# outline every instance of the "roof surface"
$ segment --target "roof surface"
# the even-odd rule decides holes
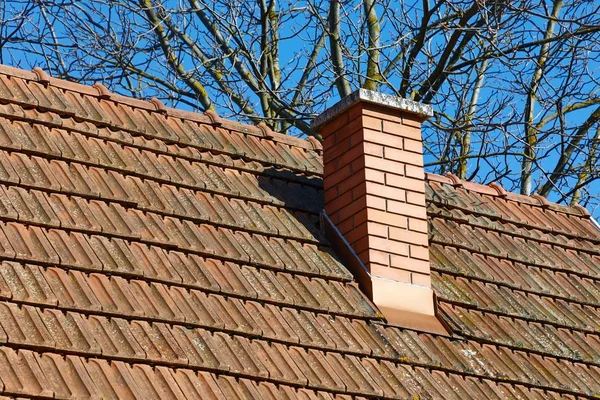
[[[432,277],[442,316],[455,331],[452,339],[387,326],[335,256],[318,230],[319,213],[323,206],[322,163],[317,144],[219,118],[168,109],[158,101],[146,102],[108,93],[102,86],[89,87],[49,78],[44,74],[0,67],[0,390],[7,398],[280,399],[382,398],[507,399],[589,398],[600,395],[600,233],[582,209],[549,204],[542,199],[506,194],[501,188],[476,185],[438,176],[428,176]]]

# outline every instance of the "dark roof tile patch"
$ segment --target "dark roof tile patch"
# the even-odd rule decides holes
[[[319,213],[323,207],[321,147],[315,141],[292,138],[266,129],[225,120],[212,113],[198,114],[169,109],[156,100],[148,102],[112,94],[100,85],[90,87],[51,78],[37,68],[34,73],[0,66],[0,393],[6,398],[264,398],[268,399],[461,398],[518,399],[592,398],[600,394],[600,310],[598,230],[580,208],[554,205],[538,198],[510,194],[496,185],[484,186],[436,175],[427,175],[433,288],[437,293],[441,315],[455,332],[451,338],[387,326],[320,233]]]

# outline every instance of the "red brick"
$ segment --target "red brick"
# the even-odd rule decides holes
[[[406,125],[397,123],[388,122],[384,121],[383,126],[383,132],[399,137],[407,138],[420,141],[422,140],[422,136],[421,129]]]
[[[365,237],[353,243],[353,247],[357,253],[361,253],[366,250],[377,250],[385,252],[392,254],[402,255],[408,257],[409,255],[409,245],[403,243],[397,242],[390,240],[372,236],[370,237]]]
[[[407,151],[414,152],[422,155],[423,153],[423,146],[421,141],[409,139],[410,138],[403,138],[403,149]]]
[[[343,182],[346,187],[349,188],[355,186],[364,181],[365,177],[363,169],[358,167],[361,163],[360,161],[348,165],[334,172],[329,175],[325,176],[323,181],[325,190],[329,189]],[[351,178],[354,182],[345,183],[345,181]]]
[[[362,138],[364,141],[398,149],[402,149],[403,143],[401,137],[396,136],[368,129],[364,129],[362,136]]]
[[[390,199],[398,201],[406,201],[406,191],[402,189],[384,185],[371,182],[366,182],[366,191],[370,194],[376,195],[383,198]]]
[[[376,237],[369,237],[369,243],[372,249],[376,250],[385,251],[389,252],[391,254],[404,255],[409,256],[409,247],[407,244],[398,242],[392,240],[384,239]]]
[[[388,185],[406,190],[421,193],[425,193],[425,188],[424,181],[401,176],[396,174],[386,173],[385,176],[385,184]]]
[[[367,236],[351,244],[353,248],[357,254],[360,254],[367,250],[371,249],[369,242],[370,242],[369,239],[371,239]]]
[[[358,256],[361,261],[365,266],[367,269],[368,271],[368,267],[369,261],[364,254],[362,255],[358,255]],[[353,245],[352,247],[355,249],[355,248]]]
[[[402,282],[411,283],[412,272],[384,266],[374,264],[369,266],[372,275],[384,278]]]
[[[407,164],[405,167],[404,175],[408,177],[419,179],[419,180],[424,181],[425,177],[425,173],[423,167],[415,166]]]
[[[429,261],[429,250],[427,246],[412,245],[412,243],[409,247],[410,257],[413,258]]]
[[[365,222],[355,227],[353,231],[362,231],[366,234],[380,237],[384,238],[388,238],[388,226],[383,224],[379,224],[374,222]],[[359,239],[363,237],[355,234],[351,238],[347,236],[346,238],[348,242],[353,243]]]
[[[366,202],[365,196],[353,201],[346,206],[341,208],[338,210],[339,214],[339,221],[345,221],[346,219],[354,217],[355,214],[366,207],[365,200]],[[335,211],[329,211],[332,213]]]
[[[406,112],[402,113],[402,122],[404,125],[420,129],[422,124],[422,117]]]
[[[371,169],[365,169],[364,174],[365,172],[365,180],[368,182],[373,182],[383,184],[385,183],[385,174],[384,172]]]
[[[396,136],[402,136],[402,129],[403,125],[402,125],[401,121],[394,122],[388,121],[384,121],[383,124],[382,128],[383,132],[395,135]]]
[[[408,228],[412,231],[426,233],[428,232],[428,222],[425,220],[412,218],[408,218]]]
[[[420,206],[412,205],[407,203],[403,203],[391,200],[387,200],[387,206],[386,211],[410,217],[419,218],[425,220],[427,217],[425,208]]]
[[[350,147],[354,147],[360,143],[364,143],[364,133],[363,129],[359,129],[351,134],[352,135],[348,135],[346,140],[348,140],[350,144]]]
[[[376,157],[383,158],[384,154],[384,146],[379,144],[371,143],[367,142],[363,142],[364,144],[364,153],[367,154],[371,155]]]
[[[326,205],[328,203],[340,195],[339,190],[339,185],[337,185],[327,189],[324,193],[325,201]]]
[[[334,173],[338,170],[340,169],[334,161],[332,161],[323,165],[323,175],[326,176],[332,175]]]
[[[406,202],[411,204],[418,205],[424,207],[426,207],[426,199],[424,194],[410,191],[406,191]]]
[[[367,221],[368,210],[370,209],[366,208],[362,210],[359,210],[355,216],[354,215],[355,226],[357,226]]]
[[[323,153],[323,164],[327,164],[333,160],[344,154],[352,148],[350,138],[340,142],[336,144],[330,144],[327,148],[323,142],[323,146],[328,150]]]
[[[372,262],[382,265],[389,266],[390,261],[390,257],[389,253],[370,249],[367,249],[358,255],[361,260],[365,263]]]
[[[417,273],[413,272],[411,277],[412,282],[411,283],[416,285],[428,287],[431,287],[431,276],[428,274]]]
[[[326,210],[331,213],[333,213],[339,210],[354,201],[354,199],[352,196],[352,191],[349,191],[339,196],[338,196],[326,204]]]
[[[363,113],[364,104],[360,103],[357,103],[348,109],[349,120],[353,120],[357,118],[362,117]]]
[[[381,237],[388,238],[389,236],[389,226],[385,224],[382,224],[374,222],[368,222],[367,221],[366,226],[367,231],[368,229],[369,235],[373,235]]]
[[[355,199],[368,194],[366,188],[366,184],[359,184],[351,189],[352,197]]]
[[[426,246],[428,245],[428,235],[425,233],[419,233],[405,229],[398,228],[394,227],[389,227],[389,238],[395,240],[400,241],[406,243],[419,245]]]
[[[354,228],[345,233],[344,234],[345,239],[349,242],[348,243],[352,244],[369,235],[370,234],[365,223],[362,225]]]
[[[382,123],[383,121],[381,119],[366,115],[365,116],[363,112],[362,123],[363,128],[372,129],[372,130],[381,131],[382,129]]]
[[[358,145],[348,149],[342,154],[341,154],[336,158],[331,160],[325,164],[324,169],[324,176],[342,168],[347,165],[353,162],[360,157],[364,157],[365,152],[362,145]]]
[[[323,138],[323,140],[322,144],[324,149],[329,149],[336,145],[336,140],[335,135],[330,135],[328,136]]]
[[[369,208],[378,209],[382,211],[386,211],[387,206],[386,202],[388,201],[386,199],[368,194],[366,196],[366,206]]]
[[[339,125],[335,135],[336,141],[325,159],[324,178],[326,209],[337,217],[337,226],[373,275],[425,286],[430,286],[428,254],[428,243],[422,147],[420,124],[415,120],[408,120],[407,124],[402,123],[401,112],[370,104],[360,103],[348,108],[345,125]]]
[[[362,107],[362,111],[363,115],[374,117],[386,121],[390,121],[394,122],[401,123],[402,120],[401,111],[393,109],[388,108],[380,105],[374,104],[364,104]]]
[[[335,224],[339,231],[345,236],[347,232],[349,232],[353,229],[355,225],[354,220],[354,216],[351,217],[341,221],[339,221],[339,217],[340,215],[341,214],[337,213],[335,214],[337,222],[334,221],[333,217],[329,216]]]
[[[404,174],[404,163],[399,162],[395,161],[389,159],[379,158],[369,155],[365,155],[365,167],[374,169],[386,172],[391,172],[396,173],[402,175]],[[385,149],[387,153],[388,149]]]
[[[391,267],[396,268],[412,271],[425,274],[430,274],[430,265],[428,261],[418,260],[420,259],[414,259],[406,256],[390,255],[390,263]]]
[[[352,120],[340,130],[336,132],[336,143],[339,143],[353,136],[357,133],[362,137],[363,133],[362,118],[357,118]],[[351,140],[353,143],[357,140]]]
[[[348,112],[346,111],[341,113],[323,125],[319,130],[323,138],[325,138],[334,133],[338,131],[343,127],[348,124],[349,120]]]
[[[355,159],[352,163],[349,164],[351,173],[354,173],[354,171],[358,171],[364,168],[365,168],[365,156]]]
[[[390,213],[383,211],[372,209],[366,209],[364,214],[366,215],[366,220],[375,222],[384,223],[390,226],[401,228],[406,228],[408,223],[408,218],[405,216]],[[362,219],[362,211],[361,213],[361,221]]]
[[[340,182],[333,187],[336,187],[338,195],[340,195],[348,191],[350,191],[357,187],[361,186],[365,186],[365,176],[366,170],[363,169],[356,172],[348,179],[344,181]],[[326,188],[330,189],[328,184]]]
[[[404,163],[409,165],[413,165],[419,167],[423,167],[423,156],[420,154],[398,149],[392,148],[385,148],[384,153],[384,157],[387,159]]]
[[[323,181],[325,190],[326,190],[349,178],[352,175],[350,170],[350,166],[346,167],[336,171],[335,172],[325,176]]]
[[[333,223],[339,228],[340,222],[341,224],[341,219],[339,211],[338,212],[332,213],[328,212],[327,214]]]

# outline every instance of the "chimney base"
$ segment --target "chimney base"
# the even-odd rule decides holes
[[[325,235],[331,243],[334,250],[341,260],[350,270],[358,282],[360,288],[372,301],[377,307],[389,325],[440,335],[450,336],[452,331],[439,315],[437,307],[435,294],[431,288],[374,276],[370,273],[349,243],[324,211],[322,211],[321,225]],[[398,309],[398,304],[402,304],[402,309]]]
[[[372,300],[386,319],[388,324],[420,331],[442,335],[450,335],[450,329],[438,315],[435,294],[431,288],[383,278],[371,275],[371,279],[370,283],[373,295]],[[398,304],[402,304],[403,308],[398,310]]]

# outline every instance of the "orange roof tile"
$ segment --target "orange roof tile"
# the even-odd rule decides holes
[[[7,398],[193,398],[340,399],[385,398],[504,399],[591,398],[600,394],[600,232],[582,208],[560,206],[535,197],[525,197],[447,177],[428,175],[426,183],[430,229],[432,280],[443,318],[453,328],[453,337],[438,336],[387,326],[335,255],[319,230],[319,214],[323,206],[321,150],[319,144],[218,118],[166,108],[158,101],[146,102],[112,94],[99,85],[89,87],[50,78],[44,74],[0,66],[0,393]]]

